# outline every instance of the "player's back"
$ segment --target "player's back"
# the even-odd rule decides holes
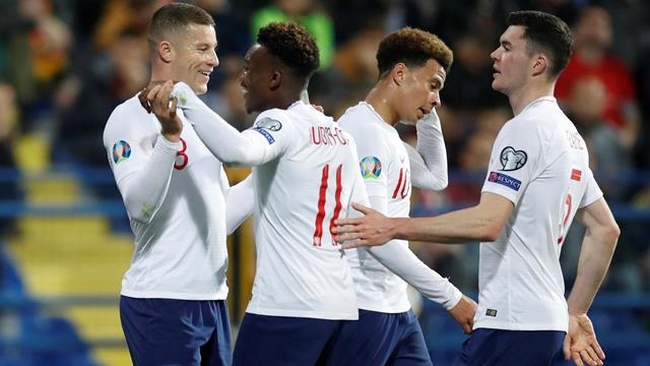
[[[274,109],[260,114],[255,125],[271,144],[278,143],[283,151],[277,158],[252,169],[256,179],[255,236],[257,251],[257,269],[252,298],[247,311],[259,314],[334,319],[357,319],[357,308],[353,285],[344,253],[333,239],[330,231],[336,218],[346,216],[351,200],[365,200],[365,190],[359,176],[354,142],[332,119],[315,110],[312,106],[297,102],[287,110]]]

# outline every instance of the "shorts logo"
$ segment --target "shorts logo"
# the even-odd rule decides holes
[[[124,161],[128,160],[131,154],[131,149],[129,143],[123,140],[120,140],[114,144],[112,153],[112,157],[115,164],[118,164]]]
[[[490,172],[488,177],[488,181],[491,182],[503,185],[514,190],[514,191],[518,191],[521,185],[521,181],[518,180],[510,176],[501,173],[495,172]]]
[[[376,157],[372,156],[367,156],[362,158],[360,162],[360,166],[362,177],[365,179],[378,179],[381,173],[382,169],[382,164],[380,160]]]
[[[510,146],[506,146],[501,152],[500,156],[500,160],[502,167],[501,171],[512,171],[517,170],[521,168],[526,164],[527,160],[527,154],[522,150],[516,150]]]

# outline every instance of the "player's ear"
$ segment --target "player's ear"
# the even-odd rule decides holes
[[[398,85],[401,85],[404,80],[406,75],[407,67],[405,64],[400,62],[401,63],[398,63],[394,66],[393,67],[391,71],[391,77],[394,83]]]
[[[532,68],[533,76],[537,76],[543,74],[549,67],[549,61],[547,57],[543,54],[539,54],[535,56],[534,55]]]
[[[271,72],[269,83],[269,87],[271,90],[275,90],[279,88],[282,83],[283,75],[282,71],[280,70],[275,70]]]
[[[173,53],[173,50],[171,44],[167,41],[162,41],[158,44],[157,48],[159,56],[163,62],[167,63],[171,62]]]

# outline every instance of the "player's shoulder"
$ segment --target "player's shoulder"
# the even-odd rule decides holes
[[[114,108],[107,121],[107,124],[119,123],[123,121],[128,123],[128,120],[135,118],[141,118],[147,115],[147,113],[140,103],[137,95],[136,95],[128,99]]]

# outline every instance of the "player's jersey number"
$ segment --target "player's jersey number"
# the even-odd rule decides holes
[[[330,165],[326,164],[322,170],[321,181],[319,190],[318,207],[317,214],[315,220],[315,228],[313,236],[313,246],[321,246],[326,214],[325,208],[327,199],[327,194],[330,182]],[[338,165],[334,174],[334,196],[335,204],[331,219],[329,223],[330,234],[333,228],[335,220],[339,217],[342,206],[341,202],[342,184],[342,165]],[[339,243],[333,242],[334,246]]]

